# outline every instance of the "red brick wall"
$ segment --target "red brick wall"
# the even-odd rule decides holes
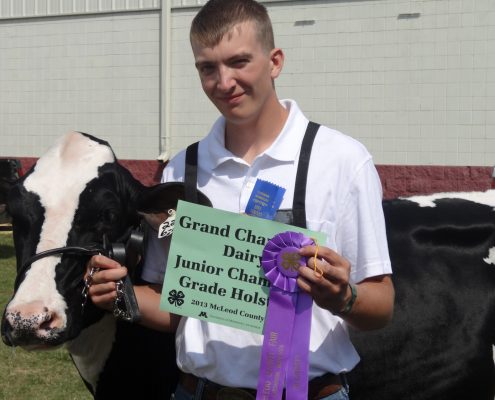
[[[119,163],[131,171],[134,177],[140,181],[145,185],[150,186],[160,182],[162,171],[165,164],[154,160],[119,160]],[[23,157],[20,158],[23,173],[25,173],[34,165],[38,158],[31,158]]]
[[[384,197],[388,199],[403,196],[441,192],[464,191],[483,191],[489,189],[492,184],[492,167],[464,167],[442,166],[419,166],[397,165],[378,165],[377,168],[383,185]],[[120,160],[121,164],[130,170],[136,179],[149,186],[159,182],[164,164],[155,160]],[[36,162],[36,158],[20,158],[24,173]]]
[[[492,167],[464,167],[442,166],[416,166],[394,165],[378,165],[377,167],[382,183],[385,198],[390,198],[420,194],[428,194],[440,192],[471,191],[483,191],[491,188],[492,182]]]

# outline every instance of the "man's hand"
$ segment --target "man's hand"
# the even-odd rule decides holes
[[[357,297],[350,311],[344,315],[340,314],[345,308],[352,296],[352,292],[349,285],[350,270],[351,266],[348,260],[329,248],[320,246],[315,261],[316,246],[306,246],[300,250],[300,254],[307,257],[307,267],[299,268],[298,286],[312,296],[317,305],[345,319],[347,323],[359,330],[369,330],[382,328],[389,322],[393,314],[395,292],[390,275],[381,275],[368,278],[356,284]]]
[[[307,257],[307,268],[299,268],[298,284],[301,289],[311,295],[318,306],[337,314],[342,311],[349,300],[351,296],[349,285],[350,267],[350,263],[344,258],[334,251],[326,247],[318,247],[317,259],[315,259],[316,246],[307,246],[301,249],[300,254]]]
[[[117,262],[103,255],[97,255],[92,257],[87,264],[87,270],[85,276],[85,280],[90,275],[90,271],[94,268],[99,270],[92,275],[91,280],[91,285],[88,291],[88,295],[93,303],[98,307],[111,312],[117,295],[116,288],[116,282],[127,275],[127,269],[123,267]]]
[[[85,279],[89,276],[91,269],[96,268],[100,270],[93,274],[91,287],[89,288],[88,295],[93,303],[100,308],[109,311],[113,311],[114,302],[117,295],[116,290],[116,282],[127,275],[127,269],[115,261],[102,255],[92,256],[87,265],[87,270],[85,275]],[[141,319],[140,324],[149,328],[160,331],[175,332],[180,321],[180,316],[159,309],[161,285],[146,284],[146,285],[134,286],[134,290],[139,306],[141,313]]]

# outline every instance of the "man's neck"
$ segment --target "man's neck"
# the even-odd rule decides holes
[[[237,124],[227,121],[225,128],[225,147],[235,155],[243,159],[251,165],[255,158],[269,147],[275,141],[282,129],[288,117],[289,111],[285,108],[277,101],[277,106],[272,108],[271,113],[265,113],[256,120],[241,124]]]

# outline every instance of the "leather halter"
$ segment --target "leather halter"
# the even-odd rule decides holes
[[[20,285],[22,277],[27,269],[35,262],[46,257],[65,254],[77,256],[92,256],[100,254],[104,255],[127,267],[129,271],[133,271],[143,257],[145,236],[141,224],[136,228],[132,228],[121,237],[125,238],[125,245],[120,241],[113,243],[109,242],[106,235],[103,235],[103,244],[90,244],[86,246],[67,246],[50,249],[36,254],[30,257],[22,266],[17,275],[15,285],[16,288]],[[114,315],[119,318],[132,322],[139,320],[140,314],[137,302],[135,296],[131,279],[128,274],[123,280],[118,282],[119,287],[119,291],[122,297],[120,301],[121,305],[116,303],[114,310]],[[82,293],[84,299],[87,287],[85,286]],[[83,313],[84,309],[85,298],[83,304]]]
[[[55,248],[38,253],[29,258],[22,266],[20,272],[22,272],[28,268],[32,264],[37,261],[46,257],[62,254],[78,255],[83,256],[91,256],[99,254],[104,254],[104,248],[95,246],[89,246],[85,247],[81,246],[67,246],[63,247]]]

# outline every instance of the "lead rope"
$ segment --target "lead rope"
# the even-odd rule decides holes
[[[94,268],[91,268],[90,272],[84,281],[84,286],[81,294],[82,294],[81,314],[84,314],[84,310],[87,302],[89,290],[93,282],[93,278],[94,274],[100,270],[100,268],[92,267]]]

